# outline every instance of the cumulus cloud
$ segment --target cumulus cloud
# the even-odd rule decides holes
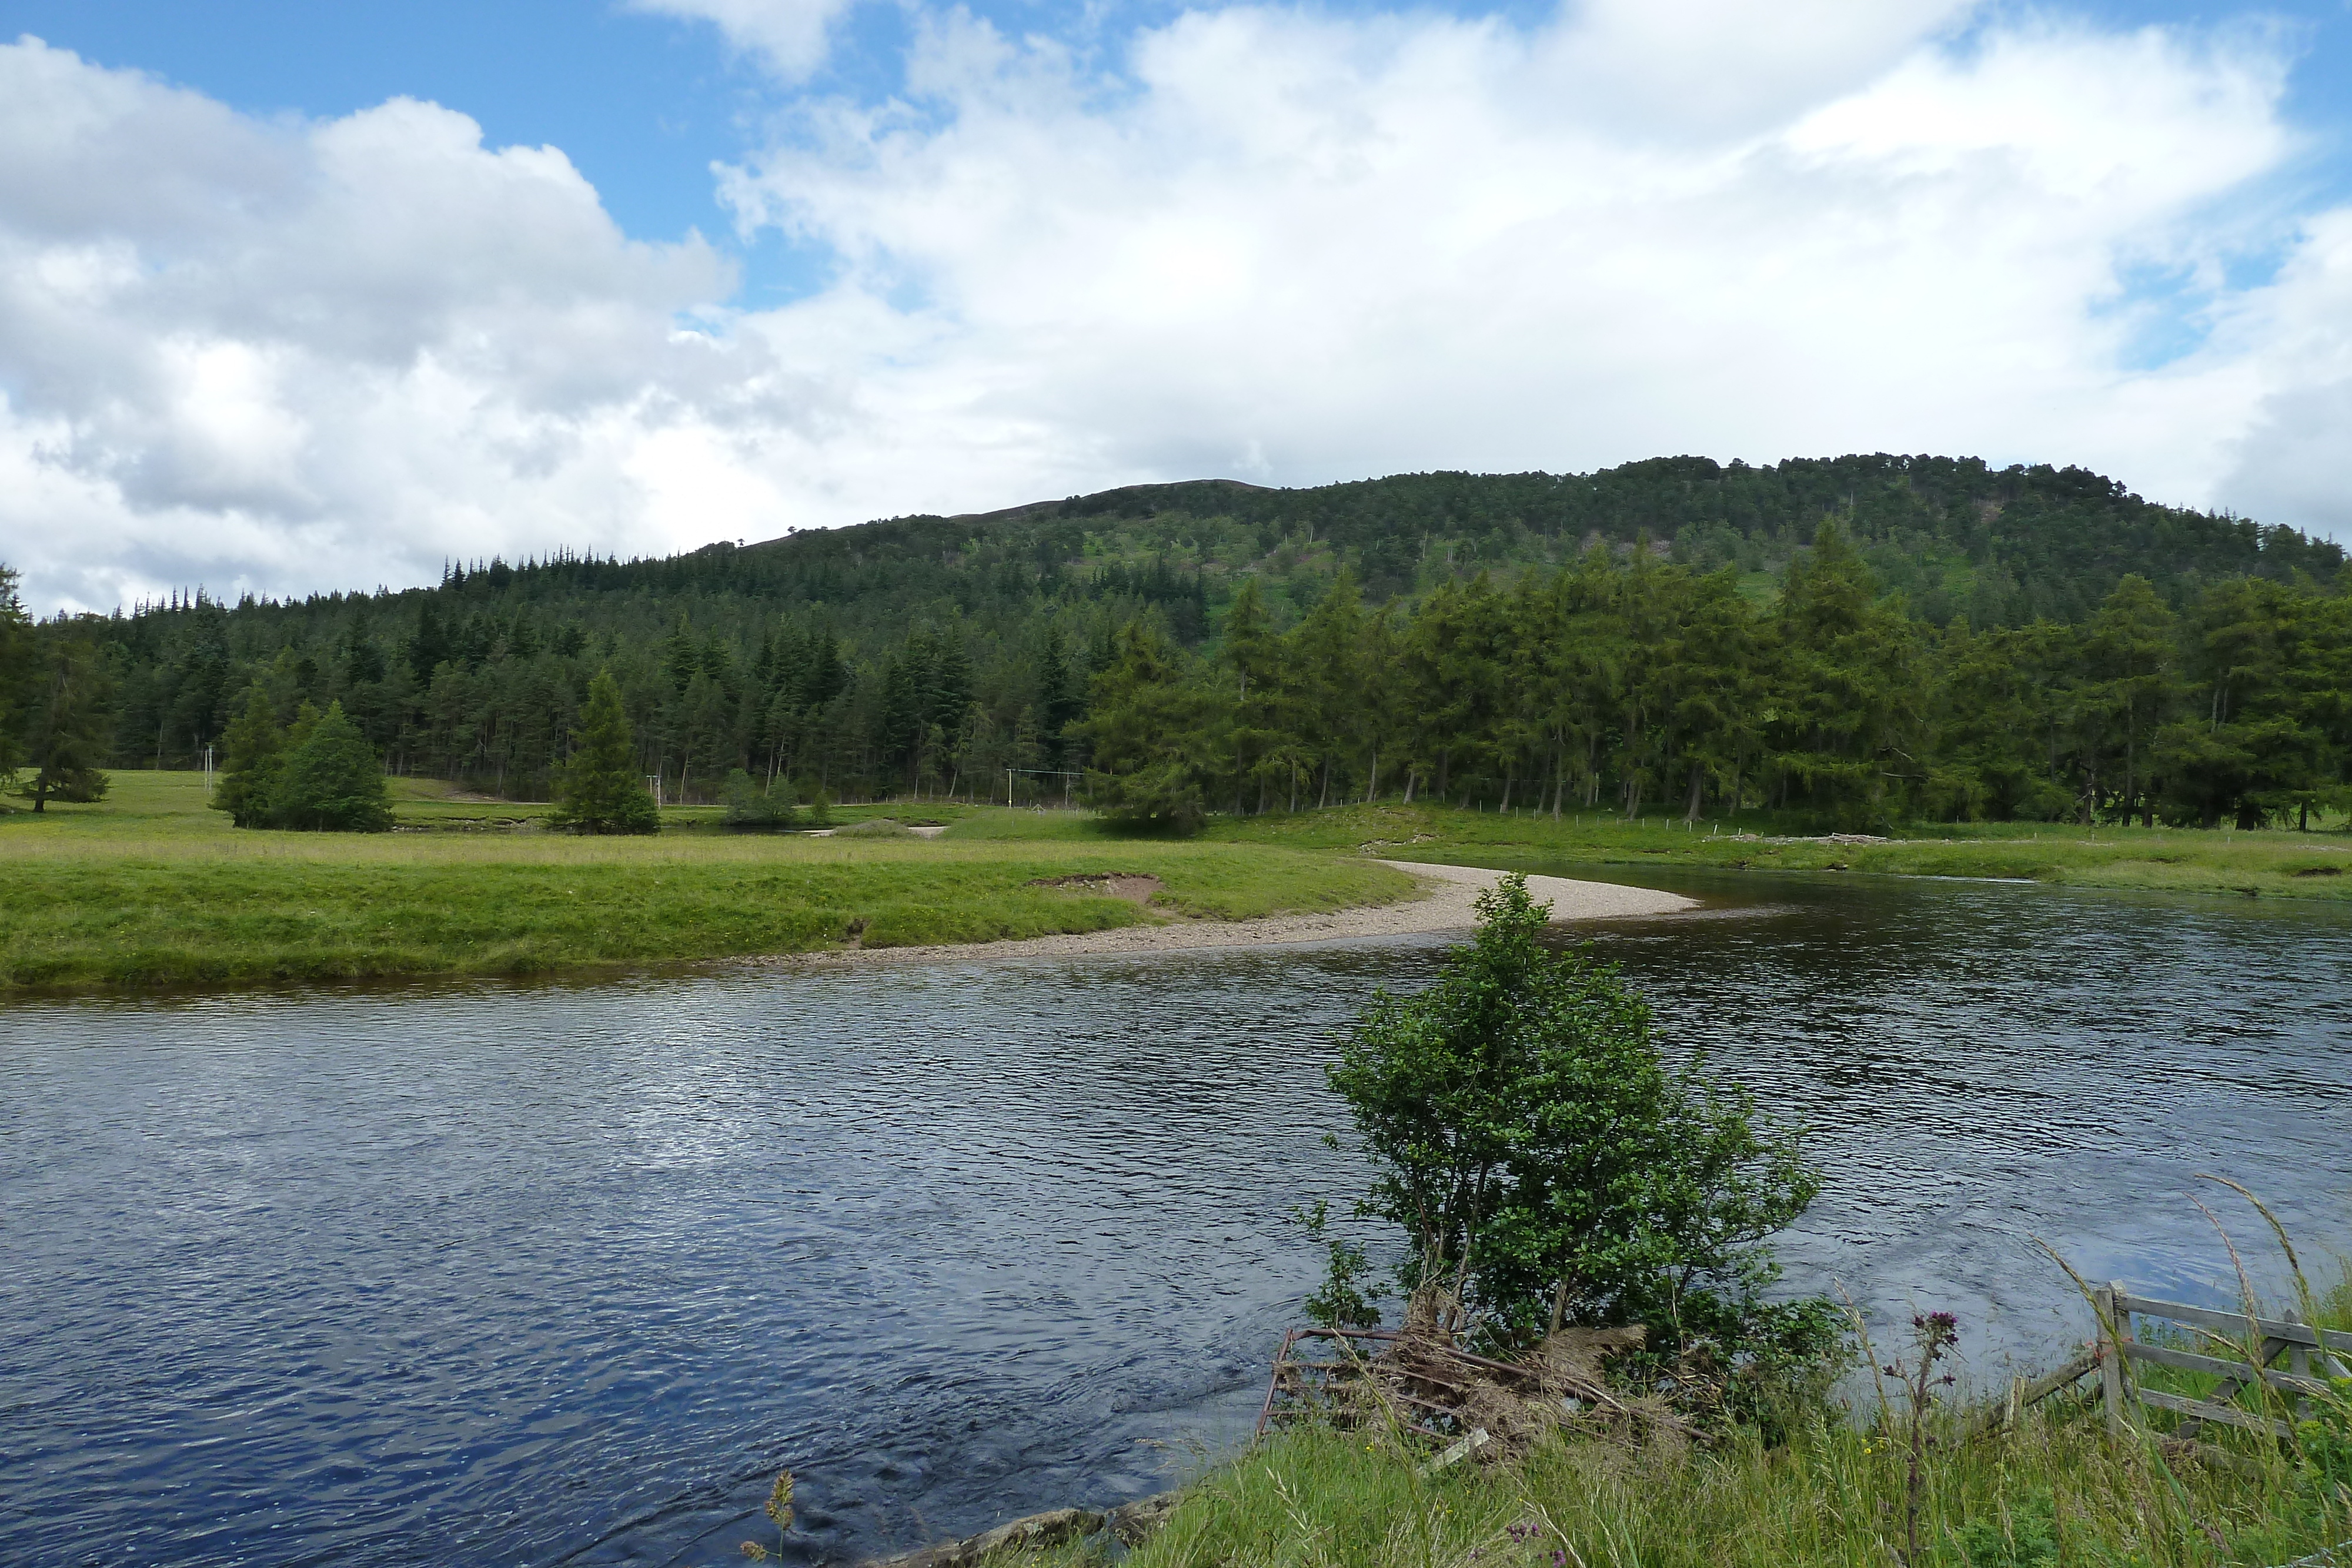
[[[830,284],[782,309],[734,308],[730,265],[702,240],[632,241],[559,150],[488,147],[463,113],[404,99],[330,121],[257,120],[190,92],[26,40],[0,50],[0,557],[24,567],[38,603],[104,608],[172,584],[284,591],[428,580],[443,559],[570,546],[644,553],[900,511],[974,509],[1137,479],[1226,474],[1290,484],[1425,467],[1558,470],[1689,450],[1756,460],[1857,449],[1955,452],[2099,465],[2154,497],[2345,527],[2333,441],[2352,403],[2352,213],[2276,216],[2261,196],[2301,152],[2281,112],[2286,53],[2264,34],[2114,29],[2033,16],[1986,24],[1956,0],[1759,8],[1721,0],[1597,0],[1536,28],[1424,13],[1350,17],[1261,5],[1194,12],[1134,34],[1110,69],[1048,37],[1013,39],[961,12],[922,13],[898,97],[788,96],[780,138],[719,175],[746,231],[774,225],[835,258]],[[803,61],[829,13],[733,0],[645,0]],[[2230,282],[2255,254],[2278,262],[2258,287]]]
[[[793,83],[805,78],[822,64],[828,51],[830,28],[849,7],[851,0],[631,0],[632,9],[714,24],[736,48],[756,57],[774,76]]]
[[[2216,219],[2218,205],[2277,168],[2291,148],[2277,114],[2284,61],[2260,41],[2031,23],[1949,42],[1950,7],[1877,8],[1837,47],[1795,48],[1741,22],[1752,6],[1591,8],[1537,33],[1429,15],[1370,24],[1265,7],[1192,14],[1138,40],[1130,91],[1108,91],[1049,45],[1016,44],[961,17],[935,25],[912,67],[916,106],[812,113],[802,139],[732,172],[728,193],[750,223],[779,225],[850,260],[838,297],[912,297],[961,376],[1045,423],[1108,471],[1246,470],[1289,479],[1418,466],[1559,467],[1687,449],[1759,459],[1840,449],[1965,450],[2103,464],[2158,494],[2203,499],[2252,392],[2233,361],[2198,359],[2153,372],[2126,370],[2137,313],[2119,279],[2137,263],[2214,270],[2248,235]]]

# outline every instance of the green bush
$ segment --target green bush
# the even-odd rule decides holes
[[[272,825],[302,831],[385,831],[392,827],[393,812],[388,784],[381,762],[362,735],[336,701],[286,758],[268,793],[268,817]]]
[[[389,787],[378,757],[337,702],[323,716],[306,702],[290,729],[279,727],[267,691],[257,682],[249,689],[245,709],[225,736],[225,768],[210,804],[229,813],[236,827],[338,831],[384,831],[392,828],[393,813]]]
[[[724,822],[732,829],[777,831],[793,829],[797,823],[798,815],[790,779],[779,779],[765,789],[742,768],[733,769],[729,772],[722,792],[725,807]]]
[[[1451,951],[1437,983],[1415,998],[1380,994],[1343,1044],[1329,1082],[1347,1105],[1375,1175],[1361,1210],[1402,1226],[1411,1245],[1402,1283],[1442,1286],[1457,1296],[1482,1337],[1502,1346],[1523,1344],[1563,1324],[1645,1323],[1656,1371],[1696,1356],[1710,1385],[1750,1408],[1792,1386],[1825,1387],[1817,1372],[1843,1340],[1828,1301],[1768,1302],[1763,1294],[1779,1276],[1767,1239],[1802,1213],[1821,1183],[1792,1134],[1771,1124],[1741,1089],[1714,1081],[1697,1066],[1669,1068],[1654,1040],[1651,1009],[1612,966],[1542,946],[1548,911],[1530,901],[1523,876],[1511,875],[1477,901],[1483,922],[1473,944]]]

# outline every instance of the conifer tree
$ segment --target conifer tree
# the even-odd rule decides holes
[[[634,738],[617,683],[606,669],[592,680],[576,737],[576,750],[565,768],[551,825],[587,833],[650,833],[659,831],[658,810],[636,774]]]
[[[38,683],[27,733],[27,760],[36,772],[22,792],[33,800],[35,813],[44,812],[48,799],[87,803],[104,797],[109,781],[100,768],[111,747],[113,683],[95,645],[79,639],[53,646]]]
[[[1196,831],[1205,818],[1204,786],[1213,764],[1205,722],[1210,706],[1205,694],[1184,679],[1174,651],[1150,623],[1138,620],[1120,630],[1110,665],[1095,677],[1091,716],[1074,727],[1091,746],[1097,765],[1085,777],[1090,801],[1116,821],[1183,832]]]
[[[18,573],[0,563],[0,789],[11,785],[23,757],[22,724],[30,703],[35,677],[35,647],[31,625],[17,593]]]
[[[286,757],[268,794],[268,819],[274,825],[303,831],[383,831],[391,829],[393,814],[388,783],[379,758],[337,701],[317,718]]]
[[[211,802],[213,808],[229,812],[236,828],[255,828],[268,825],[271,806],[271,795],[284,761],[285,738],[266,688],[258,680],[249,687],[245,710],[230,727],[225,737],[224,770]]]

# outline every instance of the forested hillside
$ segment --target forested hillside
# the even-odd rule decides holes
[[[905,790],[1003,795],[1008,769],[1096,769],[1095,798],[1135,816],[1163,818],[1408,790],[1463,800],[1715,813],[1769,805],[1851,824],[1916,817],[2102,816],[2258,823],[2341,805],[2351,747],[2352,610],[2342,549],[2288,529],[2153,505],[2086,471],[1879,455],[1753,467],[1675,457],[1579,476],[1422,475],[1292,491],[1213,481],[1129,488],[977,517],[903,518],[643,562],[584,559],[453,564],[436,589],[223,605],[203,595],[27,629],[6,741],[28,766],[68,700],[102,713],[104,759],[115,767],[188,766],[224,735],[257,682],[283,717],[338,700],[396,772],[436,774],[518,798],[541,798],[566,754],[588,678],[609,666],[624,687],[646,770],[676,797],[710,799],[730,768],[836,797]]]

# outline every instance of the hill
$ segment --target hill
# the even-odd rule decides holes
[[[2023,682],[2045,693],[2063,684],[2065,638],[2086,636],[2122,583],[2140,581],[2173,642],[2180,701],[2200,679],[2188,626],[2228,584],[2333,601],[2345,554],[2293,529],[2155,504],[2082,468],[1991,467],[1972,459],[1876,455],[1751,466],[1665,457],[1582,476],[1423,474],[1293,490],[1215,480],[1133,486],[974,516],[903,517],[643,561],[573,556],[453,565],[433,589],[222,605],[201,595],[42,630],[99,645],[114,677],[114,765],[186,766],[223,736],[257,680],[289,718],[301,703],[341,702],[397,771],[438,773],[499,792],[540,793],[565,753],[577,695],[596,666],[621,676],[652,772],[705,798],[730,766],[834,791],[961,788],[1009,768],[1079,766],[1095,754],[1086,720],[1124,627],[1147,625],[1194,676],[1233,658],[1234,609],[1247,599],[1249,636],[1297,637],[1345,581],[1395,643],[1357,653],[1402,682],[1413,639],[1473,612],[1504,684],[1563,691],[1562,677],[1525,664],[1574,620],[1597,635],[1601,577],[1639,583],[1666,620],[1608,632],[1635,646],[1690,641],[1687,615],[1731,593],[1754,704],[1780,676],[1790,584],[1803,582],[1826,525],[1854,590],[1924,657],[1974,645],[2021,653],[2032,628],[2045,645]],[[1589,746],[1582,792],[1683,790],[1695,767],[1732,799],[1769,775],[1777,801],[1819,795],[1821,749],[1756,741],[1745,760],[1696,758],[1678,735],[1643,738],[1664,720],[1596,689],[1579,697],[1618,738]],[[1397,738],[1389,754],[1449,794],[1465,775],[1501,793],[1536,774],[1559,796],[1572,723],[1498,716],[1511,702],[1463,698],[1461,737]],[[1291,714],[1265,749],[1331,786],[1373,787],[1377,745],[1304,737]],[[1939,810],[2042,810],[2082,793],[2074,761],[2049,762],[2053,790],[1970,786]],[[1260,756],[1228,800],[1246,807],[1266,785]],[[1611,763],[1628,747],[1673,753],[1654,766]],[[1265,671],[1278,686],[1296,660],[1276,653]],[[1800,750],[1814,781],[1789,788]]]

